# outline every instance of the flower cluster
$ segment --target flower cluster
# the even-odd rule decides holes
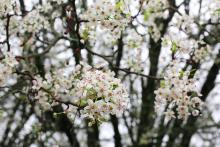
[[[42,29],[46,29],[50,27],[49,21],[42,15],[40,13],[40,9],[36,9],[34,10],[33,10],[27,14],[24,18],[21,26],[21,30],[34,33],[40,31]]]
[[[178,119],[188,120],[187,119],[189,115],[198,116],[202,107],[203,103],[199,97],[201,94],[197,91],[195,83],[196,80],[194,78],[190,78],[190,72],[186,71],[182,72],[178,66],[180,63],[176,60],[174,60],[167,69],[165,77],[163,82],[161,82],[161,85],[159,89],[155,90],[156,97],[155,104],[155,109],[156,111],[160,111],[160,107],[161,109],[163,105],[165,108],[167,105],[167,109],[165,113],[167,119],[176,118],[176,114]]]
[[[16,5],[15,0],[1,0],[0,11],[0,17],[4,16],[9,13],[13,11]]]
[[[66,0],[53,0],[49,1],[45,1],[43,5],[38,5],[37,9],[41,12],[44,13],[49,13],[53,11],[53,3],[55,3],[59,5],[63,4],[64,3],[68,1]]]
[[[192,33],[195,28],[194,29],[195,22],[195,18],[193,18],[193,16],[188,15],[184,14],[181,16],[178,15],[176,18],[177,19],[174,23],[174,26],[177,28],[182,30],[187,33]]]
[[[82,100],[83,100],[87,101],[88,105],[84,108],[84,112],[85,116],[89,118],[91,120],[91,124],[95,122],[96,121],[101,122],[106,119],[109,114],[120,114],[126,109],[127,105],[127,97],[128,97],[127,93],[120,80],[116,78],[114,78],[114,74],[112,72],[108,71],[105,72],[91,68],[83,74],[76,84],[76,88],[78,97]]]
[[[90,119],[90,125],[96,122],[100,123],[106,120],[109,114],[120,114],[126,109],[128,102],[128,95],[124,87],[119,79],[115,78],[113,73],[109,71],[98,70],[89,66],[85,64],[77,66],[75,71],[68,75],[61,74],[64,72],[55,73],[51,74],[47,74],[44,79],[37,75],[33,83],[32,89],[37,91],[36,99],[38,100],[43,109],[51,109],[51,106],[56,103],[68,102],[72,104],[81,108],[81,114],[86,118]],[[74,112],[69,111],[70,114]]]
[[[189,39],[185,37],[179,37],[181,36],[177,34],[179,33],[175,33],[171,32],[171,33],[168,34],[170,35],[166,35],[163,39],[163,42],[162,43],[163,47],[167,47],[170,48],[173,53],[177,53],[176,52],[183,54],[188,54],[188,55],[194,50],[198,48],[198,41],[197,41],[193,39]]]
[[[89,21],[85,23],[85,27],[84,31],[87,30],[93,30],[97,28],[98,27],[103,30],[106,30],[116,38],[119,38],[121,34],[121,31],[126,27],[130,20],[129,17],[130,19],[129,15],[125,12],[125,9],[122,1],[116,2],[114,2],[114,3],[109,0],[100,0],[102,1],[97,1],[90,7],[89,7],[87,11],[81,15],[81,19],[87,21]]]
[[[3,55],[5,56],[4,59],[1,60],[0,65],[0,87],[6,86],[8,80],[11,76],[13,74],[13,70],[18,63],[17,60],[16,60],[14,55],[10,52],[7,52]]]
[[[202,46],[201,48],[196,49],[193,56],[193,60],[198,63],[199,62],[204,61],[208,56],[211,52],[210,46],[208,45],[204,45],[206,46]]]

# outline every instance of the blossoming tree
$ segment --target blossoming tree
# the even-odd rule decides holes
[[[213,110],[209,106],[208,96],[217,85],[217,78],[220,66],[219,36],[220,18],[220,2],[216,0],[98,0],[36,0],[31,1],[19,0],[1,0],[0,11],[0,109],[0,124],[1,128],[0,146],[29,146],[33,145],[42,146],[86,146],[97,147],[113,143],[115,147],[128,146],[154,146],[158,147],[163,146],[169,147],[174,146],[188,146],[193,143],[193,137],[200,138],[202,143],[206,143],[210,146],[219,145],[219,140],[212,137],[219,135],[218,122],[212,114]],[[111,130],[115,131],[113,140],[105,141],[106,134]],[[216,128],[207,133],[207,128]],[[204,135],[212,135],[210,140]]]

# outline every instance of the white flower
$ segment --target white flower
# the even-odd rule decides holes
[[[94,100],[88,99],[87,101],[88,105],[83,109],[89,113],[94,113],[97,109],[98,108],[93,101]]]
[[[10,13],[13,13],[14,8],[12,8],[16,6],[15,0],[1,0],[0,11],[0,17],[4,16]]]
[[[11,67],[15,67],[14,66],[18,65],[18,63],[14,55],[12,54],[14,53],[8,52],[5,53],[5,59],[4,57],[3,62],[5,62],[5,64]]]
[[[205,61],[205,60],[211,52],[210,46],[206,45],[207,46],[196,49],[195,50],[194,54],[193,59],[195,62]]]
[[[4,52],[4,54],[5,58],[2,61],[2,63],[0,63],[0,87],[8,85],[7,84],[8,79],[14,76],[16,74],[13,74],[13,71],[16,66],[17,64],[18,66],[18,63],[14,55],[10,52]]]
[[[196,108],[197,107],[202,108],[200,107],[204,104],[203,103],[199,97],[194,97],[191,99],[191,103],[192,107]]]
[[[35,76],[33,81],[32,82],[33,84],[32,89],[37,90],[39,90],[42,86],[43,88],[43,79],[39,76],[41,75],[36,75],[38,76]]]
[[[193,116],[198,116],[199,115],[199,111],[197,110],[193,110],[192,113]]]
[[[172,118],[176,118],[175,115],[174,111],[173,111],[169,109],[165,112],[164,111],[165,116],[168,121],[172,119]]]
[[[35,33],[41,30],[42,29],[49,29],[50,27],[50,25],[48,19],[44,17],[44,16],[40,14],[41,8],[37,8],[39,9],[35,9],[30,12],[24,17],[23,21],[20,26],[20,29],[24,32],[31,32]]]
[[[45,92],[41,91],[39,91],[37,96],[35,98],[38,102],[44,111],[50,110],[51,108],[51,106],[49,102],[48,101],[48,96]]]

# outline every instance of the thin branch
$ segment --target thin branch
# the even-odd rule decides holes
[[[53,93],[46,89],[42,87],[39,89],[42,90],[47,93],[52,97],[55,98],[53,100],[59,103],[61,103],[67,105],[67,106],[70,105],[77,107],[79,108],[77,109],[81,109],[85,107],[83,106],[78,105],[80,104],[73,103],[69,101],[63,101],[54,95]]]
[[[160,77],[150,76],[152,75],[147,75],[140,73],[131,71],[128,69],[126,69],[115,67],[112,68],[128,73],[126,74],[133,74],[144,77],[153,79],[158,80],[162,80],[164,79]]]
[[[17,59],[25,59],[23,60],[35,57],[41,56],[49,52],[52,47],[61,39],[66,39],[66,37],[62,36],[58,36],[60,37],[57,37],[53,40],[51,44],[49,44],[45,50],[43,52],[29,55],[23,56],[16,56]]]
[[[9,35],[10,37],[9,33],[10,19],[12,15],[7,14],[7,18],[6,27],[6,41],[5,41],[7,45],[8,51],[10,51],[10,48]]]
[[[141,0],[140,2],[140,6],[138,11],[136,15],[132,16],[132,19],[134,19],[138,17],[141,12],[142,8],[143,8],[144,0]],[[147,3],[150,1],[148,0],[147,0],[146,4]]]

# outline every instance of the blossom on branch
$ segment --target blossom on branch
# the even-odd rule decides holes
[[[161,82],[161,85],[159,89],[155,90],[156,97],[155,100],[155,111],[160,112],[161,108],[168,107],[168,108],[164,114],[166,115],[167,119],[176,118],[186,120],[190,116],[188,115],[198,116],[200,111],[201,111],[203,104],[203,103],[199,97],[201,96],[196,87],[196,79],[191,77],[190,72],[186,71],[181,71],[179,67],[180,63],[176,60],[174,60],[169,66],[166,71],[164,79],[165,80]]]
[[[47,73],[45,79],[41,78],[38,74],[33,82],[32,89],[38,91],[35,97],[44,110],[48,110],[51,109],[50,105],[52,106],[55,102],[58,104],[69,104],[79,108],[82,116],[90,120],[90,126],[96,122],[101,123],[106,120],[110,114],[115,114],[119,115],[123,113],[127,107],[128,103],[128,95],[126,90],[119,79],[114,78],[114,73],[110,71],[104,71],[93,68],[86,64],[80,64],[82,65],[77,65],[76,70],[68,76],[61,73],[62,72],[52,73]],[[69,114],[74,112],[68,111]]]

